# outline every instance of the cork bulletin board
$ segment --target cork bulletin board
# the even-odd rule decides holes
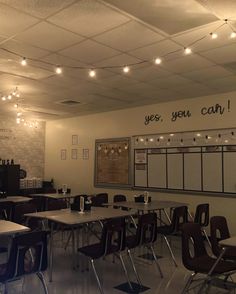
[[[95,141],[95,178],[94,182],[95,186],[101,186],[124,187],[128,187],[131,185],[130,180],[131,180],[130,171],[130,138],[118,138],[114,139],[104,139]]]

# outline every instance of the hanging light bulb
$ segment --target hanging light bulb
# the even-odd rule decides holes
[[[187,47],[185,47],[184,50],[185,55],[188,55],[192,53],[192,52],[191,48]]]
[[[211,35],[211,39],[217,39],[218,38],[218,34],[216,33],[211,32],[210,35]]]
[[[152,142],[155,140],[152,138],[150,138],[149,141]]]
[[[111,149],[111,154],[115,154],[113,153],[115,152],[113,146]]]
[[[21,61],[21,65],[24,66],[28,65],[27,64],[26,58],[24,56]]]
[[[139,138],[136,138],[135,143],[137,146],[139,142]]]
[[[6,101],[6,97],[4,95],[2,98],[2,101]]]
[[[231,138],[234,139],[235,139],[235,132],[233,130],[231,133]]]
[[[123,72],[126,73],[127,73],[131,70],[130,69],[128,66],[124,66],[123,68]]]
[[[125,144],[125,145],[124,149],[127,150],[128,148],[128,144]]]
[[[119,153],[123,152],[122,151],[121,147],[119,145],[118,152]]]
[[[221,142],[221,138],[222,138],[221,134],[218,134],[216,139],[216,143],[217,143]]]
[[[154,59],[156,60],[154,61],[156,65],[158,65],[162,63],[162,62],[161,58],[158,57]]]
[[[201,137],[201,134],[199,133],[196,134],[197,137]]]
[[[168,138],[167,145],[168,146],[170,146],[171,142],[170,143],[170,138]]]
[[[106,155],[108,153],[108,149],[106,145],[104,152]]]
[[[16,97],[19,98],[20,97],[20,93],[16,93]]]
[[[20,124],[20,118],[17,118],[16,121],[17,124]]]
[[[62,74],[62,68],[59,66],[57,66],[55,70],[56,74]]]
[[[149,141],[148,137],[147,139],[146,137],[145,142],[144,144],[147,145]]]
[[[156,144],[157,145],[159,146],[160,144],[160,139],[158,138],[157,137]]]
[[[98,151],[101,151],[102,147],[100,144],[98,147]]]
[[[184,142],[182,138],[180,140],[180,145],[183,146],[184,144]]]
[[[236,32],[232,31],[234,32],[231,32],[230,37],[232,39],[236,38]]]
[[[142,138],[140,138],[140,142],[144,142],[144,139]]]
[[[197,142],[195,136],[193,139],[193,145],[197,145]]]
[[[18,108],[18,104],[14,104],[14,108]]]
[[[7,100],[11,100],[12,99],[12,95],[10,93],[7,98],[9,99]]]
[[[92,68],[89,72],[89,76],[93,78],[94,77],[96,76],[96,71],[93,69]]]
[[[21,111],[20,113],[19,111],[17,114],[18,117],[22,115]]]
[[[164,136],[160,136],[160,139],[163,140],[164,138]]]
[[[171,132],[170,137],[173,137],[175,135],[172,133]]]

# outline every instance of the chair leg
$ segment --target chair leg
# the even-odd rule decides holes
[[[129,258],[131,262],[132,267],[136,277],[138,284],[139,282],[139,284],[141,288],[142,284],[138,273],[134,263],[130,249],[127,250]]]
[[[185,294],[190,286],[192,282],[194,277],[196,274],[197,273],[192,273],[188,279],[186,284],[181,293],[181,294]]]
[[[95,275],[96,280],[101,294],[104,294],[101,284],[100,280],[97,273],[94,263],[94,261],[95,260],[91,259],[90,260],[92,267],[93,271]]]
[[[153,248],[153,246],[149,246],[151,247],[147,247],[151,250],[153,256],[158,270],[160,274],[161,278],[163,278],[163,274],[157,258],[157,257]]]
[[[48,294],[48,291],[44,276],[42,272],[38,272],[37,275],[41,282],[43,286],[44,292],[46,294]]]
[[[121,253],[118,254],[123,268],[123,269],[127,279],[127,281],[131,290],[133,290],[133,288],[130,282],[130,281],[126,267],[122,256]]]
[[[176,267],[178,267],[176,260],[170,245],[168,240],[166,236],[164,234],[164,238],[170,253],[173,261]]]
[[[201,230],[203,231],[203,235],[204,234],[207,241],[210,247],[211,248],[212,248],[211,243],[205,229]]]

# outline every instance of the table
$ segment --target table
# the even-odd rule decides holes
[[[33,199],[28,197],[22,196],[9,196],[5,198],[0,198],[0,203],[3,202],[11,202],[15,204],[20,203],[28,202]]]
[[[87,211],[83,213],[76,211],[72,211],[69,209],[65,209],[52,211],[48,211],[32,213],[25,214],[25,216],[39,218],[48,220],[52,222],[50,230],[50,242],[49,265],[49,280],[52,281],[53,254],[53,222],[65,225],[70,227],[72,232],[72,236],[73,266],[75,261],[75,240],[74,229],[81,225],[81,224],[85,224],[93,222],[101,222],[101,221],[109,218],[126,217],[132,217],[132,212],[115,209],[110,208],[98,207],[91,207],[91,211]]]
[[[31,229],[27,227],[10,221],[0,220],[0,235],[11,235],[13,234],[25,232],[30,230]]]
[[[154,200],[146,204],[142,202],[127,201],[119,202],[110,202],[104,205],[112,206],[111,205],[127,208],[137,210],[138,213],[142,213],[151,211],[155,211],[160,210],[158,211],[163,211],[169,222],[171,222],[170,218],[167,212],[166,213],[166,209],[170,208],[171,209],[177,207],[184,206],[188,206],[188,204],[174,201],[156,200]]]
[[[74,194],[66,193],[65,194],[61,193],[39,193],[35,194],[30,194],[31,197],[40,197],[54,199],[67,199],[74,198],[79,195],[78,194]]]

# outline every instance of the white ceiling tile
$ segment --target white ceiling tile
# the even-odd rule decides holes
[[[142,47],[155,42],[159,41],[164,38],[163,36],[150,29],[144,25],[139,23],[135,21],[132,21],[123,25],[104,33],[94,38],[96,40],[104,44],[116,49],[126,52],[133,50],[137,48]]]
[[[22,57],[35,58],[40,58],[50,53],[49,52],[49,51],[29,45],[19,41],[12,39],[5,42],[0,46],[3,48],[5,48],[11,51],[21,55]]]
[[[155,94],[158,89],[158,87],[151,85],[148,84],[143,82],[139,82],[138,84],[134,84],[127,86],[125,86],[122,90],[130,93],[134,93],[139,94],[143,96],[147,96]]]
[[[190,79],[201,82],[208,81],[214,79],[221,78],[232,75],[233,74],[229,71],[220,66],[216,66],[218,65],[210,67],[209,67],[198,70],[195,70],[191,72],[184,73],[183,76]]]
[[[17,36],[17,39],[20,40],[24,41],[32,45],[49,50],[54,51],[60,50],[79,42],[83,40],[83,38],[73,33],[67,31],[45,22],[41,22]]]
[[[218,89],[225,92],[228,92],[236,90],[236,75],[232,76],[231,76],[220,79],[216,79],[208,81],[205,81],[205,82],[207,85],[216,89]]]
[[[122,90],[124,86],[125,87],[133,84],[137,85],[138,83],[139,82],[134,80],[128,76],[120,75],[116,75],[111,77],[110,77],[104,80],[104,83],[110,87],[115,88]]]
[[[225,1],[219,0],[207,0],[209,1],[203,0],[196,0],[208,9],[211,9],[217,15],[222,19],[227,19],[225,18],[231,19],[235,19],[236,17],[236,4],[235,0],[229,0]]]
[[[173,58],[176,56],[179,56],[180,54],[178,50],[182,49],[182,47],[174,42],[173,42],[170,40],[164,40],[144,47],[129,52],[129,54],[136,56],[137,58],[141,58],[141,59],[153,61],[156,57],[162,57],[162,55],[164,60],[164,57],[167,53],[177,51],[177,52],[175,55],[174,53],[170,56],[166,56],[165,60],[166,59],[170,57]]]
[[[120,54],[120,52],[116,50],[100,44],[94,41],[90,40],[86,40],[76,45],[61,51],[60,54],[70,57],[85,63],[89,63],[91,64],[96,63],[104,59]]]
[[[193,0],[170,0],[166,1],[160,0],[134,0],[124,1],[110,0],[106,0],[106,2],[110,3],[119,8],[125,11],[147,23],[152,25],[157,28],[167,33],[172,34],[199,26],[217,20],[216,16],[212,12]]]
[[[175,73],[184,73],[184,72],[196,70],[201,68],[208,67],[214,65],[214,64],[206,59],[195,54],[191,54],[193,55],[184,56],[180,58],[163,63],[163,68],[164,68]]]
[[[164,78],[160,78],[153,80],[152,79],[149,83],[156,86],[157,87],[161,89],[176,89],[177,87],[181,87],[189,84],[193,82],[192,81],[186,78],[182,77],[178,75],[172,75]]]
[[[139,68],[132,70],[132,77],[136,80],[147,82],[149,82],[153,80],[158,78],[167,77],[171,75],[172,73],[164,69],[163,67],[151,64],[147,64],[145,67]]]
[[[75,1],[73,0],[65,0],[67,1],[59,0],[42,1],[36,0],[7,0],[0,0],[0,4],[1,3],[5,4],[22,11],[37,17],[41,18],[45,18],[52,14],[53,14],[65,7],[66,7],[71,3]]]
[[[94,0],[82,0],[65,9],[48,19],[51,22],[67,29],[74,32],[84,36],[90,37],[108,30],[118,26],[130,20],[128,17],[105,5],[104,4]]]
[[[205,85],[198,83],[193,82],[186,85],[182,87],[183,88],[179,87],[176,90],[177,93],[181,93],[188,96],[194,97],[198,97],[212,94],[215,91]]]
[[[218,64],[222,64],[236,61],[236,43],[234,43],[230,45],[217,48],[207,51],[201,53],[202,56],[206,57],[214,62]]]
[[[8,37],[13,36],[29,27],[38,22],[38,20],[37,19],[26,14],[22,13],[18,11],[13,8],[8,7],[4,5],[0,4],[0,34]]]

